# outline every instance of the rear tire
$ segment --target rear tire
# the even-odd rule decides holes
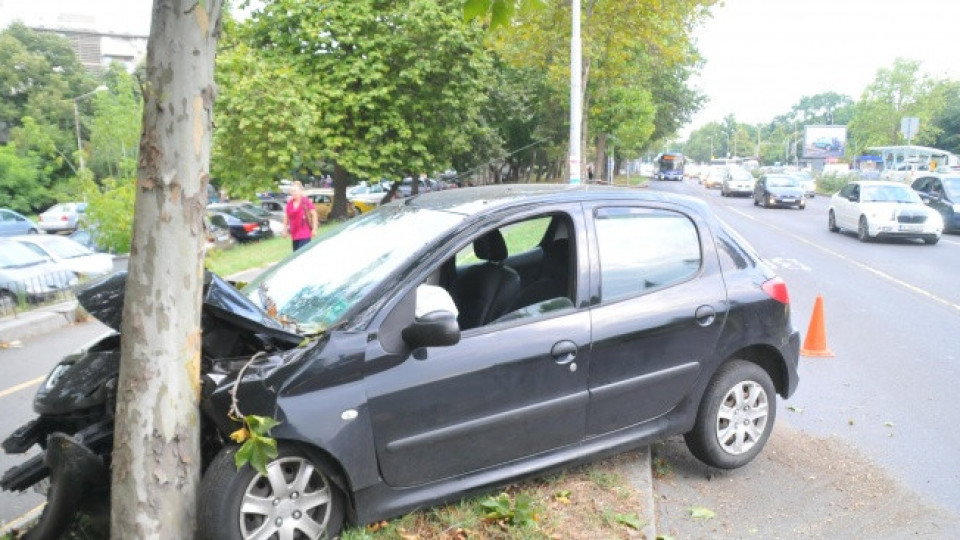
[[[233,460],[238,446],[226,446],[210,464],[202,480],[198,518],[198,538],[214,540],[246,540],[259,536],[265,538],[284,530],[292,537],[297,533],[308,539],[333,538],[339,536],[345,516],[344,497],[338,486],[334,485],[322,466],[316,464],[295,446],[288,443],[278,442],[278,458],[267,463],[268,477],[264,477],[247,464],[238,471]]]
[[[721,366],[707,387],[700,404],[694,429],[683,436],[692,454],[707,465],[724,469],[740,468],[750,462],[762,449],[768,439],[774,424],[776,413],[776,395],[774,386],[767,372],[756,364],[744,360],[734,359]]]
[[[836,233],[840,231],[839,227],[836,224],[835,214],[833,210],[831,210],[828,215],[828,228],[830,232]]]
[[[939,237],[935,236],[931,236],[933,237],[926,237],[922,240],[928,245],[935,245],[939,242]]]

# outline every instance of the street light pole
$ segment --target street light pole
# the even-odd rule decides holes
[[[99,92],[107,90],[109,89],[105,86],[101,85],[94,89],[93,91],[83,94],[72,99],[73,103],[75,124],[79,159],[79,169],[82,173],[85,167],[85,164],[83,155],[80,124],[79,117],[78,102]]]
[[[581,184],[581,146],[582,96],[581,92],[582,80],[582,54],[580,12],[581,5],[580,0],[572,0],[572,21],[570,79],[570,131],[568,164],[570,184]]]

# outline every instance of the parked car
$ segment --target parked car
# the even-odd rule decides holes
[[[913,182],[912,187],[918,194],[923,202],[940,213],[944,223],[944,230],[960,231],[960,174],[953,173],[922,176]]]
[[[29,302],[40,302],[54,297],[78,283],[78,279],[72,271],[55,262],[50,261],[16,241],[4,238],[0,240],[0,311],[5,312],[10,310],[22,300]]]
[[[104,275],[112,272],[114,268],[113,256],[102,253],[96,253],[85,246],[67,237],[55,235],[25,235],[11,238],[48,260],[58,263],[71,271],[81,279],[90,278]]]
[[[855,231],[862,242],[868,242],[878,238],[904,238],[921,239],[928,244],[936,244],[940,239],[944,224],[941,215],[936,211],[925,206],[920,197],[912,188],[898,182],[888,181],[855,181],[849,183],[832,196],[828,214],[828,227],[831,232],[838,232],[843,229]]]
[[[764,174],[756,183],[752,198],[755,205],[761,205],[765,208],[779,206],[795,206],[802,210],[806,207],[804,192],[799,181],[795,176],[788,174]]]
[[[245,201],[239,202],[221,203],[208,205],[207,209],[212,211],[221,212],[225,212],[231,209],[240,209],[252,215],[260,220],[267,220],[269,224],[270,229],[274,236],[283,234],[283,214],[281,213],[279,217],[261,207],[261,205]]]
[[[774,426],[778,393],[786,399],[796,390],[799,336],[791,321],[788,288],[742,239],[714,216],[706,203],[693,198],[630,189],[539,185],[482,187],[438,192],[385,205],[321,237],[261,275],[239,292],[215,276],[205,278],[201,402],[205,470],[200,490],[199,537],[335,538],[346,518],[362,525],[501,485],[546,469],[571,465],[683,433],[692,454],[710,465],[729,469],[747,464],[761,451]],[[59,409],[83,393],[59,388],[81,384],[113,388],[120,342],[115,334],[58,367],[61,376],[41,386],[34,409],[45,412],[48,392],[57,392]],[[42,456],[4,474],[3,488],[25,489],[48,473],[59,484],[73,487],[75,497],[49,498],[46,514],[66,521],[73,516],[68,501],[94,502],[92,488],[108,484],[109,468],[45,467]],[[72,434],[86,425],[86,437],[56,439],[109,463],[110,444],[80,449],[87,441],[112,441],[113,428],[106,405],[84,409],[60,424],[47,416],[8,437],[3,448],[25,451],[56,429]],[[246,414],[267,415],[280,421],[271,431],[279,455],[266,459],[266,476],[234,462],[238,446],[227,436],[238,428],[232,402]],[[89,313],[119,329],[122,305],[110,291],[123,290],[122,274],[116,274],[78,297]],[[88,366],[96,360],[98,380],[76,366]],[[89,398],[106,400],[106,391]]]
[[[39,227],[32,221],[26,217],[12,210],[6,209],[0,209],[0,236],[12,236],[26,234],[35,234],[39,233]]]
[[[204,223],[206,238],[204,246],[204,254],[214,249],[222,250],[229,249],[236,245],[236,241],[228,228],[219,227],[213,224],[209,215],[204,215]]]
[[[309,198],[314,204],[320,224],[327,221],[332,210],[334,198],[334,188],[312,188],[304,190],[303,195]],[[347,204],[348,217],[354,217],[357,213],[353,204]]]
[[[95,252],[102,253],[109,252],[101,246],[98,233],[95,230],[87,228],[79,228],[75,231],[66,237],[82,245]]]
[[[813,176],[809,171],[802,170],[790,174],[797,178],[804,193],[805,197],[813,198],[816,194],[816,183]]]
[[[729,167],[724,175],[721,187],[721,196],[742,195],[752,195],[754,190],[756,181],[750,171],[740,167]]]
[[[87,205],[85,202],[68,202],[54,205],[42,213],[38,217],[38,224],[41,230],[48,233],[73,232],[78,228],[81,219],[85,212]]]
[[[268,219],[260,218],[240,208],[225,208],[217,211],[208,210],[207,214],[214,226],[229,230],[231,234],[238,242],[243,243],[271,238],[274,236]]]
[[[380,203],[387,193],[389,188],[385,188],[381,183],[367,185],[366,184],[355,186],[349,190],[347,195],[349,201],[358,214],[368,212],[373,210],[380,205]]]

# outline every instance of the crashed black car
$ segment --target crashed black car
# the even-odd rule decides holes
[[[776,396],[789,397],[796,389],[799,337],[792,325],[786,285],[699,200],[629,189],[558,186],[501,186],[443,191],[397,201],[340,225],[238,291],[212,274],[206,280],[203,312],[203,479],[199,525],[201,537],[229,539],[334,537],[345,521],[368,523],[500,485],[545,469],[573,464],[682,433],[695,457],[715,467],[736,468],[757,456],[773,429]],[[7,472],[1,483],[5,489],[24,489],[50,476],[49,504],[34,537],[55,537],[72,514],[105,503],[120,339],[116,334],[58,364],[39,391],[34,406],[40,416],[4,441],[7,452],[22,452],[36,443],[47,451]],[[235,446],[227,436],[240,426],[228,416],[234,386],[243,413],[273,417],[280,456],[267,465],[267,476],[234,465]],[[117,275],[81,293],[81,302],[98,318],[118,329],[123,275]]]

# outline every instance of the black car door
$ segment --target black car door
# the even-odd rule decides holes
[[[686,397],[703,368],[712,358],[727,312],[726,292],[709,228],[697,213],[680,208],[604,205],[591,207],[595,250],[593,258],[599,262],[592,274],[595,285],[592,292],[599,301],[592,308],[593,347],[590,370],[590,406],[586,436],[602,434],[653,419],[671,410]]]
[[[387,485],[409,486],[460,475],[582,441],[586,419],[590,329],[586,297],[588,273],[582,212],[579,204],[553,207],[554,214],[567,221],[571,228],[573,251],[569,298],[533,305],[481,326],[463,332],[459,344],[391,355],[391,315],[382,324],[379,339],[371,340],[366,353],[370,374],[365,378],[380,470]],[[454,241],[453,251],[457,250],[488,231],[489,227]],[[442,274],[443,264],[439,264],[428,275]],[[401,301],[394,310],[404,309]]]

